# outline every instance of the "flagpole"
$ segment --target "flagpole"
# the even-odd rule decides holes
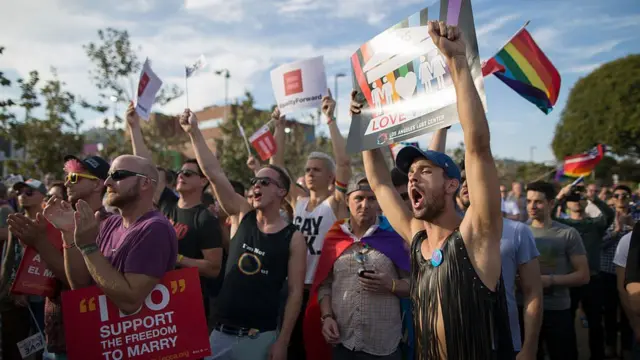
[[[186,108],[189,108],[188,89],[188,78],[186,74],[186,69],[185,72],[185,88],[186,104]]]
[[[530,21],[531,20],[527,20],[517,32],[512,36],[496,51],[494,55],[488,58],[489,59],[491,59],[498,55],[499,52],[507,45],[524,29],[529,25]]]

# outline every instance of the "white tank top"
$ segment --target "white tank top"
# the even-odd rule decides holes
[[[336,221],[336,217],[329,203],[329,198],[322,202],[311,212],[307,211],[307,206],[310,198],[300,198],[297,202],[294,211],[294,219],[293,223],[304,236],[307,246],[307,258],[305,284],[312,284],[314,279],[316,269],[326,234]]]

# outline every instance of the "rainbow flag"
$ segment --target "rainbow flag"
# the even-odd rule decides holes
[[[537,45],[527,30],[523,28],[492,58],[482,64],[483,77],[493,74],[507,85],[526,99],[534,104],[546,114],[552,110],[557,100],[560,89],[561,77],[557,70]]]
[[[602,159],[605,153],[605,145],[599,144],[587,153],[569,156],[564,159],[563,174],[564,176],[573,177],[588,176]]]

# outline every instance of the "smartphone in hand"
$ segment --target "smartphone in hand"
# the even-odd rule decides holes
[[[372,270],[359,269],[358,274],[359,277],[367,278],[369,278],[365,275],[369,273],[371,274],[376,273]]]

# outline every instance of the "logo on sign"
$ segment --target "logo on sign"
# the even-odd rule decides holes
[[[287,96],[303,92],[303,87],[301,69],[297,69],[283,74],[285,94]]]
[[[138,97],[140,97],[144,92],[148,84],[150,79],[148,74],[146,73],[147,72],[143,73],[140,79],[138,89]]]

